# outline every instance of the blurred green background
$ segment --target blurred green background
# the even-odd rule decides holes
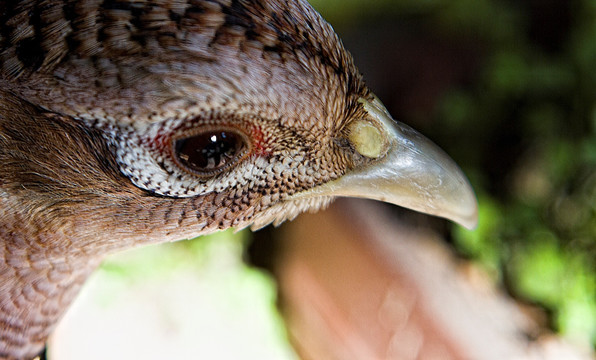
[[[480,207],[480,223],[477,230],[470,232],[454,225],[447,236],[461,255],[479,262],[517,299],[546,308],[552,328],[580,342],[596,344],[596,2],[591,0],[382,0],[311,0],[312,4],[334,25],[370,85],[396,118],[413,126],[444,148],[467,173],[478,195]]]

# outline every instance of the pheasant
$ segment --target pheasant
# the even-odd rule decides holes
[[[141,245],[186,239],[228,228],[261,227],[294,218],[303,211],[321,209],[337,196],[363,197],[385,201],[455,221],[467,227],[475,226],[477,210],[475,197],[466,178],[452,160],[428,140],[405,125],[394,121],[382,104],[367,87],[348,53],[333,30],[305,0],[34,0],[2,1],[0,10],[0,359],[31,359],[43,349],[47,337],[88,276],[108,254]]]

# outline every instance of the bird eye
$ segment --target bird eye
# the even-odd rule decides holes
[[[211,130],[174,140],[173,145],[174,153],[177,161],[181,165],[195,174],[202,175],[214,175],[232,166],[248,152],[248,144],[246,136],[234,130],[228,129],[221,129],[217,130]]]

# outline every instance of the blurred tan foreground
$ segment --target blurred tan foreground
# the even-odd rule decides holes
[[[583,352],[551,334],[526,315],[518,305],[490,283],[481,271],[458,261],[433,233],[423,229],[407,228],[392,220],[379,204],[367,201],[340,200],[327,211],[300,217],[282,228],[281,244],[274,271],[280,287],[280,306],[286,320],[292,341],[301,357],[306,360],[441,359],[505,360],[511,359],[594,359],[587,348]]]

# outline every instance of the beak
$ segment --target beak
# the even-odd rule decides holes
[[[367,198],[388,202],[425,213],[449,219],[469,229],[476,228],[478,213],[476,197],[467,179],[456,163],[438,147],[429,140],[411,128],[394,120],[378,99],[371,101],[360,99],[368,114],[367,118],[357,121],[351,126],[349,140],[356,151],[370,159],[365,165],[352,169],[340,178],[295,195],[296,198],[316,196],[341,196]]]

